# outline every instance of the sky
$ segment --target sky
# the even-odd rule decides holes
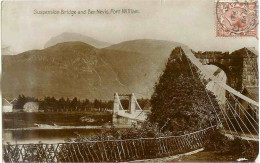
[[[130,0],[84,0],[65,1],[58,0],[52,1],[47,0],[43,1],[5,1],[2,5],[2,47],[8,47],[18,53],[34,49],[42,49],[47,41],[51,38],[65,32],[73,32],[82,34],[96,39],[114,44],[124,41],[138,39],[149,39],[168,40],[182,43],[187,45],[195,51],[217,50],[226,51],[232,51],[244,47],[254,47],[258,50],[258,40],[252,37],[224,38],[216,37],[215,25],[216,21],[214,0]],[[34,14],[34,10],[40,11],[45,10],[87,10],[108,9],[106,10],[117,9],[134,9],[140,12],[136,14],[104,14],[82,15],[44,15]]]

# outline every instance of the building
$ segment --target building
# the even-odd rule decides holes
[[[37,102],[27,102],[23,107],[23,111],[26,112],[38,112],[39,110],[39,103]]]
[[[12,104],[7,100],[4,98],[2,100],[2,112],[12,112],[13,110],[13,104]]]
[[[259,102],[259,87],[245,87],[243,91],[242,90],[242,94],[257,102]],[[246,101],[242,100],[241,103],[244,108],[250,113],[251,113],[254,118],[258,119],[258,108],[255,106],[247,103]],[[254,113],[256,114],[253,114]]]
[[[241,104],[243,108],[243,109],[239,109],[240,111],[240,116],[244,121],[248,123],[248,126],[250,126],[250,124],[249,119],[251,122],[251,124],[255,124],[252,122],[254,121],[258,122],[259,116],[259,111],[257,107],[251,104],[246,101],[242,100],[240,100]],[[257,86],[253,86],[255,87],[245,87],[242,92],[242,94],[257,102],[259,102],[259,87]],[[244,112],[245,113],[241,113],[241,110]],[[254,126],[257,127],[258,129],[258,126]],[[247,115],[247,117],[244,116]]]

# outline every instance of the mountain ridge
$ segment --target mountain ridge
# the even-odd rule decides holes
[[[162,45],[164,44],[160,40],[156,46],[157,40],[140,40],[132,42],[133,41],[120,43],[120,46],[113,45],[112,47],[100,49],[94,47],[88,44],[78,41],[59,43],[41,50],[33,50],[21,53],[17,55],[3,57],[3,96],[10,98],[16,97],[20,94],[42,98],[46,96],[65,97],[73,98],[74,97],[94,99],[101,99],[105,100],[112,99],[115,92],[122,93],[136,93],[137,97],[149,98],[153,91],[153,87],[159,76],[162,72],[168,57],[173,49],[180,44],[175,43]]]
[[[110,43],[102,41],[97,40],[91,37],[86,36],[78,33],[70,32],[65,32],[60,34],[56,36],[55,36],[50,39],[45,43],[44,48],[47,48],[51,46],[55,45],[59,43],[68,42],[76,41],[80,41],[95,47],[98,48],[103,48],[111,45]]]

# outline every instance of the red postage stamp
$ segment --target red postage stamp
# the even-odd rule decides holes
[[[217,37],[257,37],[258,31],[257,32],[258,20],[258,5],[257,0],[216,0],[216,33]]]

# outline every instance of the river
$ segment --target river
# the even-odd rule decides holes
[[[20,144],[39,143],[40,140],[43,143],[61,143],[65,142],[64,140],[68,138],[76,138],[77,136],[76,132],[82,136],[89,136],[94,135],[100,132],[102,130],[100,129],[61,129],[57,130],[53,129],[44,129],[36,130],[38,129],[34,130],[3,130],[3,144],[7,144],[7,142],[11,143],[12,144]]]

